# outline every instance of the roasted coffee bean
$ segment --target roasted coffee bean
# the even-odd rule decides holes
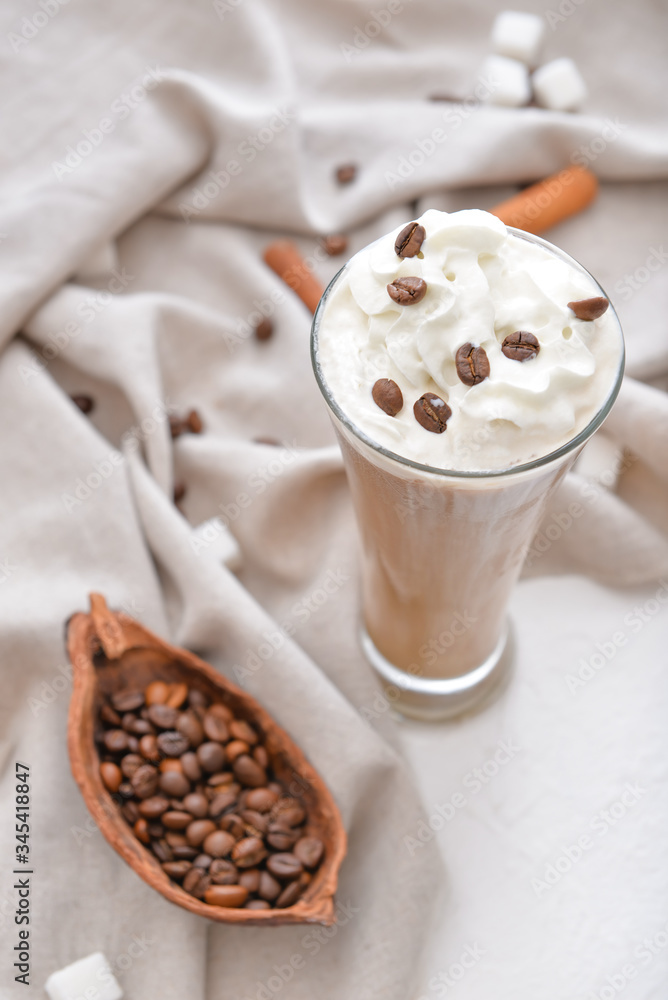
[[[303,870],[302,864],[294,854],[290,853],[277,853],[269,856],[267,863],[267,868],[270,873],[280,881],[290,881],[299,877]]]
[[[183,772],[182,764],[180,758],[165,758],[160,761],[158,766],[161,773],[171,772],[175,771],[179,773]]]
[[[336,168],[335,175],[337,181],[339,185],[346,185],[352,182],[355,178],[357,174],[357,166],[351,163],[347,163]]]
[[[244,720],[234,719],[229,724],[229,731],[232,738],[244,741],[250,746],[255,746],[259,741],[259,737],[255,730]]]
[[[211,883],[209,876],[200,868],[192,866],[187,872],[183,880],[183,889],[196,897],[202,896]]]
[[[127,690],[118,692],[111,696],[111,702],[115,710],[120,713],[131,712],[135,711],[143,706],[144,702],[144,693],[134,690]]]
[[[178,682],[171,685],[169,691],[166,703],[167,706],[176,709],[180,709],[183,705],[187,698],[189,690],[187,684]],[[191,416],[197,412],[192,410],[188,418],[189,422]],[[192,433],[200,433],[199,430]],[[200,431],[201,429],[201,420],[200,422]]]
[[[196,866],[194,862],[187,871],[183,883],[183,888],[194,896],[197,896],[197,890],[201,885],[205,878],[207,882],[207,886],[211,884],[211,880],[204,869]]]
[[[204,732],[209,740],[221,742],[225,742],[229,739],[230,733],[227,723],[218,715],[217,715],[210,709],[206,714],[203,723]]]
[[[172,849],[173,850],[180,847],[187,846],[189,847],[186,837],[181,833],[173,829],[167,829],[164,835],[164,838]],[[196,856],[197,851],[193,848]],[[163,815],[167,816],[168,812]]]
[[[251,910],[265,910],[272,909],[270,905],[267,901],[260,899],[251,899],[244,905],[244,909]]]
[[[483,348],[467,342],[459,347],[455,356],[455,364],[458,377],[466,386],[474,386],[485,380],[490,375],[490,367],[487,355]]]
[[[234,761],[232,766],[235,775],[242,785],[249,787],[258,787],[266,785],[267,779],[266,771],[249,756],[244,754],[237,757]]]
[[[244,834],[244,825],[242,820],[237,814],[231,813],[227,813],[220,819],[219,824],[220,828],[229,832],[237,839],[241,839]]]
[[[260,766],[266,770],[269,766],[269,757],[264,745],[258,745],[253,748],[252,754],[253,758]]]
[[[120,766],[121,770],[126,778],[131,779],[137,770],[141,767],[147,766],[143,755],[137,754],[127,754],[121,759]]]
[[[210,706],[207,710],[229,725],[235,718],[234,714],[228,706],[220,702],[218,702]]]
[[[202,770],[195,752],[189,751],[181,756],[180,760],[183,771],[191,782],[198,782],[202,777]]]
[[[235,805],[237,797],[234,793],[226,792],[222,792],[214,797],[211,801],[208,807],[208,812],[211,817],[217,818],[223,814],[228,809]]]
[[[173,501],[177,506],[185,496],[187,491],[186,485],[182,482],[178,482],[174,484],[173,495]]]
[[[234,775],[229,771],[217,772],[209,776],[207,780],[207,785],[219,791],[225,791],[234,790],[237,794],[240,790],[240,786],[234,782]]]
[[[135,718],[131,730],[133,734],[139,737],[148,734],[154,733],[154,728],[150,722],[144,719]]]
[[[161,791],[170,796],[179,799],[187,795],[191,787],[189,781],[183,772],[175,771],[164,772],[160,775],[159,784]]]
[[[148,760],[156,762],[160,760],[161,756],[160,750],[158,746],[157,737],[153,734],[148,734],[141,737],[139,743],[139,751],[143,757]]]
[[[249,808],[261,813],[269,812],[278,800],[278,795],[274,792],[267,788],[259,788],[248,790],[245,794],[245,805]]]
[[[220,906],[230,908],[238,908],[244,905],[249,895],[248,890],[240,886],[234,885],[212,885],[206,891],[204,895],[205,901],[211,905]]]
[[[240,815],[244,822],[251,825],[260,835],[264,835],[267,832],[269,824],[269,817],[253,810],[248,809],[240,811]]]
[[[147,822],[147,827],[150,838],[158,840],[164,838],[165,834],[165,829],[162,823],[157,820]]]
[[[153,796],[157,791],[160,777],[159,773],[154,767],[149,764],[142,764],[133,774],[130,780],[135,795],[141,799],[148,799]]]
[[[150,706],[148,710],[148,720],[159,729],[168,730],[174,730],[179,716],[179,712],[166,704],[156,704]]]
[[[568,306],[579,320],[592,321],[603,315],[606,311],[609,305],[607,298],[600,296],[569,302]]]
[[[199,853],[196,857],[193,862],[194,865],[203,869],[208,870],[213,860],[209,855],[203,853]]]
[[[183,808],[189,812],[193,816],[197,818],[205,818],[209,812],[209,802],[205,795],[200,793],[192,792],[183,797]]]
[[[234,837],[228,832],[220,830],[215,830],[206,837],[202,845],[204,852],[215,858],[220,858],[224,857],[230,853],[236,842]]]
[[[187,738],[180,732],[173,730],[168,730],[161,733],[157,736],[157,744],[160,751],[167,757],[179,757],[190,748]]]
[[[292,849],[294,854],[305,868],[313,869],[317,867],[321,860],[324,850],[324,844],[318,837],[307,836],[299,839]]]
[[[534,334],[524,331],[518,331],[505,337],[501,349],[503,354],[510,359],[522,362],[532,359],[539,353],[540,347],[539,341]]]
[[[225,752],[223,748],[218,742],[204,742],[198,747],[196,752],[198,761],[203,770],[209,773],[214,773],[222,770],[225,760]]]
[[[142,843],[146,845],[150,844],[150,836],[146,819],[140,817],[135,823],[133,827],[133,831],[135,835]]]
[[[147,819],[152,820],[159,819],[169,807],[169,801],[163,796],[157,795],[145,799],[140,803],[138,807],[140,815]]]
[[[83,394],[74,394],[70,396],[72,401],[80,410],[83,414],[88,415],[93,411],[95,404],[93,399],[89,395]]]
[[[176,723],[176,729],[187,738],[191,747],[196,748],[201,744],[204,738],[204,732],[203,727],[196,714],[193,710],[189,710],[180,714]]]
[[[406,258],[414,257],[420,252],[422,244],[426,236],[425,228],[416,222],[411,222],[400,232],[396,239],[394,247],[396,253],[399,257]]]
[[[348,241],[345,235],[341,234],[332,234],[321,238],[320,243],[328,256],[337,256],[344,253],[347,249],[348,245]]]
[[[161,820],[166,828],[172,830],[177,831],[186,829],[193,821],[192,815],[188,812],[184,811],[169,810],[162,815]]]
[[[232,740],[226,745],[225,750],[226,757],[229,763],[233,762],[235,758],[243,754],[248,754],[250,751],[250,746],[245,741],[237,740]]]
[[[147,706],[166,703],[169,693],[169,685],[163,681],[153,681],[146,689],[144,693],[144,699]]]
[[[133,713],[125,713],[121,720],[121,727],[127,732],[131,734],[133,731],[133,725],[137,718]]]
[[[236,884],[238,881],[239,873],[235,865],[228,860],[219,859],[215,859],[210,863],[209,872],[211,879],[214,884],[225,885]]]
[[[302,888],[298,881],[293,881],[284,888],[281,894],[276,901],[276,908],[279,909],[290,907],[297,901],[301,894]]]
[[[393,282],[387,285],[387,289],[388,293],[393,300],[399,304],[404,305],[416,304],[423,299],[427,291],[427,283],[422,279],[415,276],[396,278]]]
[[[425,429],[434,433],[443,433],[452,414],[451,408],[442,398],[431,392],[425,392],[415,403],[413,409],[415,418]]]
[[[134,790],[130,782],[122,782],[118,789],[118,794],[124,798],[128,799],[134,797]]]
[[[137,805],[134,801],[128,801],[123,804],[121,808],[122,815],[130,825],[134,825],[139,817]]]
[[[128,746],[128,750],[133,753],[137,753],[139,749],[139,741],[137,737],[131,734],[128,734],[128,740],[127,742]]]
[[[108,751],[115,754],[122,753],[128,749],[128,742],[129,738],[127,733],[121,729],[111,729],[104,733],[103,740],[105,746]]]
[[[296,827],[305,821],[305,812],[300,802],[293,798],[286,798],[278,801],[271,814],[272,821],[279,823],[283,826],[292,827]]]
[[[210,702],[206,695],[201,691],[197,689],[190,689],[188,698],[189,705],[194,708],[197,707],[202,707],[206,708]]]
[[[274,330],[274,324],[268,317],[264,317],[255,325],[254,330],[255,336],[258,341],[266,341],[272,337]]]
[[[401,410],[403,406],[403,396],[401,390],[394,380],[386,378],[380,378],[374,384],[372,390],[372,397],[377,406],[387,414],[392,417],[396,416]]]
[[[261,898],[271,902],[278,898],[282,890],[281,884],[267,871],[262,870],[260,874],[260,878],[259,887],[257,891]]]
[[[113,793],[117,792],[123,777],[121,770],[114,762],[105,762],[100,765],[100,775],[105,786],[109,791]]]
[[[190,861],[181,860],[177,861],[166,862],[162,864],[162,868],[169,877],[177,881],[181,881],[190,869],[192,866]]]
[[[121,727],[121,718],[117,712],[108,704],[104,704],[100,710],[100,717],[103,722],[115,728]]]
[[[198,854],[198,850],[187,845],[180,845],[172,848],[173,853],[175,860],[187,860],[192,862],[194,858],[196,858]]]
[[[269,826],[266,838],[268,844],[277,851],[283,852],[290,851],[293,846],[299,838],[300,835],[298,831],[292,830],[275,823]]]
[[[214,832],[216,826],[214,822],[208,819],[198,819],[192,821],[186,829],[186,836],[189,844],[194,847],[199,847],[210,833]]]
[[[250,893],[255,893],[258,891],[260,880],[260,869],[255,868],[243,871],[239,876],[238,880],[238,884],[243,886],[248,889]]]
[[[238,868],[247,868],[254,867],[260,863],[267,855],[267,851],[262,840],[258,837],[250,836],[252,837],[246,837],[236,842],[232,851],[232,861],[236,864]]]
[[[163,839],[152,841],[151,848],[152,850],[160,862],[165,863],[173,860],[173,854],[171,849],[168,844]]]

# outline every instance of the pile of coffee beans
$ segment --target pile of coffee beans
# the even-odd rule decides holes
[[[237,718],[225,704],[212,702],[200,691],[183,683],[168,683],[157,679],[144,690],[123,690],[112,695],[100,708],[97,738],[102,782],[117,802],[137,838],[151,850],[168,876],[190,894],[212,905],[259,910],[290,907],[299,899],[323,858],[324,844],[318,837],[306,835],[306,812],[301,800],[288,794],[272,773],[267,751],[258,733],[245,719]]]

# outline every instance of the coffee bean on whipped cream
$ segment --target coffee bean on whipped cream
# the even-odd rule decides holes
[[[600,296],[569,302],[568,306],[579,320],[592,321],[603,315],[609,306],[609,302],[607,298]]]
[[[414,257],[419,253],[426,234],[424,227],[416,222],[410,222],[398,235],[395,242],[395,251],[399,257],[406,258]]]
[[[434,433],[441,433],[445,431],[447,423],[452,414],[451,408],[441,397],[431,392],[426,392],[414,404],[414,415],[423,428]]]
[[[484,349],[467,342],[456,351],[455,362],[457,375],[466,386],[474,386],[485,380],[490,375],[490,367],[488,358]]]
[[[391,283],[387,285],[387,290],[391,298],[399,304],[405,305],[416,304],[424,298],[427,290],[427,285],[425,281],[418,277],[410,276],[396,279]]]
[[[382,409],[385,413],[392,417],[396,416],[403,407],[403,396],[400,387],[391,379],[383,378],[377,380],[372,389],[372,397],[377,406]]]
[[[510,359],[522,362],[529,360],[537,356],[540,350],[540,345],[538,340],[533,333],[523,331],[517,331],[505,337],[501,349],[503,354]]]

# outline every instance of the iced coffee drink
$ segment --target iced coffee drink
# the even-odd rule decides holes
[[[447,214],[433,210],[357,253],[331,284],[319,306],[314,323],[312,348],[315,372],[331,412],[344,459],[362,540],[362,646],[401,711],[424,718],[444,718],[469,708],[497,683],[508,667],[508,600],[549,495],[613,404],[623,373],[623,342],[617,317],[599,285],[577,262],[542,240],[505,227],[495,216],[475,210]]]

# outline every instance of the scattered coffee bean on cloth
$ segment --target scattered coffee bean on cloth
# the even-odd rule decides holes
[[[235,716],[226,704],[211,701],[200,691],[185,684],[156,681],[143,690],[127,689],[113,694],[99,709],[96,734],[102,782],[114,799],[138,840],[155,855],[166,875],[191,895],[214,906],[254,909],[283,909],[293,905],[301,896],[324,857],[325,843],[309,833],[306,806],[277,780],[261,736],[249,722]]]

